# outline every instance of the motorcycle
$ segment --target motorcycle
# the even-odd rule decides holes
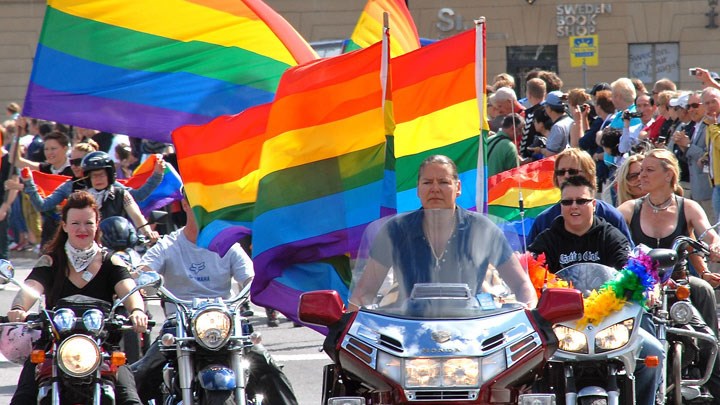
[[[52,310],[43,310],[39,313],[29,315],[25,322],[9,322],[6,316],[0,317],[0,326],[22,326],[42,332],[39,341],[46,343],[30,353],[30,361],[37,365],[35,374],[38,387],[38,404],[49,404],[53,405],[87,403],[98,405],[115,403],[115,393],[114,389],[118,368],[126,363],[125,354],[120,350],[118,345],[122,331],[132,329],[132,325],[127,317],[117,314],[118,306],[139,289],[148,287],[152,280],[141,276],[137,281],[137,286],[113,305],[103,301],[80,295],[75,295],[61,299]],[[10,262],[2,260],[0,264],[0,284],[12,283],[32,294],[38,294],[14,278],[14,270]]]
[[[551,403],[552,395],[532,394],[528,389],[558,344],[550,326],[554,323],[582,317],[583,304],[580,292],[573,289],[547,289],[535,309],[530,310],[520,303],[502,302],[490,294],[474,290],[477,285],[477,268],[470,269],[454,252],[443,254],[443,260],[431,260],[428,283],[415,283],[407,294],[403,290],[404,283],[400,276],[423,271],[422,254],[407,250],[415,260],[413,268],[400,268],[393,262],[394,280],[384,284],[391,289],[380,296],[380,303],[365,304],[357,311],[347,312],[339,293],[333,290],[307,292],[300,296],[299,319],[305,323],[329,328],[323,348],[334,362],[323,367],[323,405],[406,404],[421,402],[425,404],[468,404]],[[425,228],[427,240],[434,244],[436,235],[452,233],[443,229],[442,220]],[[371,251],[390,247],[381,228],[379,243],[372,243]],[[364,274],[357,277],[356,290],[367,278]],[[432,221],[433,212],[425,209],[423,214]],[[370,268],[374,259],[362,260]],[[383,280],[374,283],[379,288]]]
[[[145,273],[152,274],[158,278],[157,295],[168,305],[173,305],[177,307],[174,318],[164,327],[160,342],[160,351],[166,355],[167,362],[163,370],[163,404],[172,404],[219,404],[260,405],[263,399],[262,395],[249,392],[247,388],[249,365],[243,353],[257,341],[257,335],[252,334],[252,328],[239,307],[249,300],[249,284],[236,295],[226,301],[221,298],[196,298],[192,300],[179,299],[162,285],[162,278],[155,273]]]
[[[718,346],[716,335],[707,325],[698,311],[692,304],[689,298],[692,292],[689,283],[687,265],[687,259],[690,253],[688,248],[692,248],[692,254],[709,256],[709,250],[703,242],[688,237],[680,236],[674,241],[671,253],[675,253],[679,259],[672,275],[674,283],[663,285],[660,305],[653,310],[654,320],[657,326],[657,335],[664,347],[668,358],[663,364],[667,383],[661,387],[660,396],[667,399],[667,402],[675,404],[690,403],[711,403],[714,399],[704,386],[710,378],[715,363]]]

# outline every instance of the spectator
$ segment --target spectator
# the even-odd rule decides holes
[[[612,95],[610,90],[596,90],[599,88],[604,88],[602,82],[594,87],[595,93],[593,94],[595,105],[595,110],[597,117],[591,124],[578,143],[580,148],[591,155],[596,163],[597,182],[599,191],[602,192],[602,186],[609,176],[609,170],[604,161],[604,151],[597,141],[597,134],[608,125],[615,110],[612,100]]]
[[[571,90],[568,94],[568,106],[574,122],[572,124],[570,130],[570,141],[569,143],[571,147],[578,147],[580,137],[590,128],[590,122],[594,118],[590,115],[591,111],[589,102],[592,97],[584,91],[584,89],[577,88]]]
[[[547,144],[545,148],[535,148],[535,153],[541,153],[545,156],[552,156],[562,151],[568,146],[569,140],[570,130],[573,120],[565,113],[567,96],[559,91],[553,91],[548,94],[545,101],[541,104],[544,106],[546,114],[553,120],[553,126],[547,140]]]
[[[702,101],[705,107],[706,116],[704,120],[707,126],[706,133],[706,141],[709,161],[708,162],[709,176],[712,182],[713,187],[712,194],[712,204],[716,217],[711,218],[711,222],[717,222],[720,215],[720,127],[718,120],[720,113],[720,90],[714,87],[706,87],[702,93]]]
[[[487,141],[488,171],[488,177],[504,171],[517,167],[518,163],[518,155],[516,145],[514,141],[520,136],[524,123],[523,118],[518,114],[513,113],[505,117],[503,121],[501,130],[494,135],[490,136]]]
[[[544,101],[546,94],[546,84],[540,78],[534,78],[527,81],[526,86],[526,90],[527,102],[529,106],[525,111],[525,124],[519,150],[522,159],[527,159],[532,156],[532,152],[528,148],[535,143],[535,138],[539,133],[535,130],[534,119],[536,112],[544,110],[544,107],[540,104]]]

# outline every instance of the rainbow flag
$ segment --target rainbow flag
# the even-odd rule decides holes
[[[182,199],[181,189],[183,184],[179,174],[171,164],[166,163],[162,180],[158,186],[154,189],[148,197],[143,200],[136,202],[144,215],[148,215],[152,210],[161,208],[174,201]],[[135,189],[139,188],[146,183],[148,179],[152,176],[157,159],[156,155],[152,154],[140,165],[134,170],[132,178],[117,180],[122,184]]]
[[[251,106],[271,102],[281,76],[286,68],[318,58],[313,50],[285,20],[260,0],[107,0],[101,1],[49,0],[23,110],[25,115],[116,133],[168,142],[173,129],[186,124],[203,124],[220,115],[237,113]]]
[[[256,272],[251,291],[254,303],[279,310],[288,316],[295,317],[301,292],[326,288],[336,289],[346,297],[350,280],[348,253],[356,251],[364,229],[371,222],[379,218],[383,199],[386,125],[383,105],[384,96],[381,72],[382,43],[364,49],[288,69],[282,78],[267,123],[268,140],[264,141],[258,174],[259,180],[253,227],[253,259]]]
[[[560,192],[553,184],[554,163],[555,157],[550,157],[494,175],[488,179],[488,214],[504,231],[507,238],[516,251],[525,251],[524,238],[530,231],[535,218],[543,211],[558,202],[560,198]],[[521,216],[520,199],[522,195],[524,212]]]
[[[266,126],[271,104],[269,103],[250,108],[237,115],[219,117],[207,124],[199,126],[184,126],[173,131],[173,139],[178,158],[178,164],[184,179],[186,192],[201,231],[198,238],[198,245],[219,252],[226,252],[232,244],[251,232],[258,181],[257,177],[262,146],[266,139]]]
[[[392,40],[390,44],[390,54],[393,58],[420,48],[420,42],[416,26],[404,0],[368,0],[368,1],[352,34],[349,41],[345,44],[344,51],[346,52],[367,47],[382,40],[383,28],[383,13],[387,12],[389,16],[389,27]]]
[[[395,168],[397,179],[397,208],[399,213],[420,208],[420,201],[417,195],[417,171],[421,161],[431,154],[445,154],[456,162],[462,186],[462,193],[457,203],[464,208],[475,209],[478,178],[484,179],[481,166],[478,174],[481,123],[479,105],[484,105],[484,91],[478,92],[476,82],[484,80],[484,76],[477,74],[476,42],[481,48],[485,43],[477,40],[475,30],[469,30],[453,37],[442,40],[394,59],[392,63],[393,81],[393,102],[396,125],[395,134]]]

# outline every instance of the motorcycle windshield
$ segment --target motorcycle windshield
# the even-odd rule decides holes
[[[422,209],[412,212],[384,218],[368,226],[362,241],[355,265],[350,296],[350,302],[365,309],[400,316],[424,318],[440,318],[475,317],[519,308],[520,304],[510,304],[514,299],[507,286],[512,280],[504,280],[497,269],[514,259],[512,250],[499,229],[485,217],[459,209]]]
[[[572,287],[582,292],[584,297],[588,297],[593,290],[597,290],[606,282],[613,279],[618,272],[613,268],[595,263],[579,263],[567,267],[556,273],[556,276],[572,284]]]

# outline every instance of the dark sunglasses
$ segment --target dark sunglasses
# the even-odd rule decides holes
[[[581,170],[575,169],[558,169],[554,172],[556,176],[563,176],[567,173],[571,176],[575,176],[579,174]]]
[[[626,180],[629,181],[633,181],[637,179],[639,177],[640,173],[639,172],[637,173],[628,173],[626,177]]]
[[[695,109],[700,107],[703,104],[701,103],[691,103],[693,104],[688,104],[688,109],[691,108]]]
[[[71,165],[76,166],[80,166],[81,164],[82,158],[76,158],[72,159],[69,159],[70,166]]]
[[[593,201],[593,199],[579,198],[577,199],[564,199],[560,200],[561,205],[566,206],[570,206],[574,204],[572,203],[575,203],[580,206],[581,205],[586,205],[591,202]]]

